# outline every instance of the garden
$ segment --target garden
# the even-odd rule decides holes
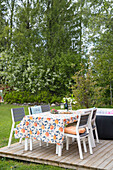
[[[11,127],[11,108],[24,107],[26,116],[28,113],[28,107],[31,106],[49,104],[51,108],[60,109],[67,101],[72,110],[90,108],[113,108],[113,16],[113,2],[106,0],[96,1],[86,0],[71,0],[46,0],[42,1],[38,0],[1,0],[0,3],[0,148],[7,146]],[[4,158],[0,158],[0,168],[3,169],[23,168],[24,169],[28,168],[27,164],[25,163],[15,161]],[[29,169],[37,168],[42,169],[56,168],[42,165],[29,164]],[[13,136],[13,143],[17,141]]]

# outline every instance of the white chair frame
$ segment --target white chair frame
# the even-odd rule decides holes
[[[91,143],[90,135],[89,126],[91,114],[91,110],[88,110],[81,114],[79,114],[79,116],[76,127],[76,135],[64,133],[64,134],[66,137],[66,150],[69,150],[69,138],[75,138],[77,140],[78,146],[79,151],[80,159],[83,159],[83,156],[81,144],[81,140],[83,141],[84,151],[85,152],[87,152],[86,143],[86,138],[88,138],[88,142],[89,146],[90,154],[93,154]],[[81,122],[81,118],[84,116],[88,116],[87,123],[86,123],[82,125]],[[86,128],[86,132],[85,133],[80,135],[79,132],[79,128]]]
[[[12,121],[12,125],[9,139],[8,146],[9,147],[10,147],[12,139],[13,133],[16,129],[15,126],[15,122],[20,121],[22,120],[25,115],[24,108],[15,108],[15,109],[19,109],[21,112],[21,109],[23,113],[24,114],[19,116],[21,117],[17,118],[17,121],[14,115],[14,114],[13,110],[15,110],[13,109],[11,109]],[[22,138],[21,137],[19,143],[23,142],[22,141]]]
[[[96,114],[97,110],[95,107],[93,110],[92,108],[92,111],[90,119],[91,124],[90,125],[89,130],[92,131],[91,133],[92,137],[91,136],[92,142],[91,140],[92,144],[93,146],[94,144],[94,148],[96,146],[93,134],[93,131],[95,132],[96,142],[99,143],[98,132],[97,131],[96,120],[95,122],[96,118]]]

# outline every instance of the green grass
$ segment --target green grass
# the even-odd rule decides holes
[[[0,170],[10,170],[14,169],[19,170],[60,170],[65,168],[62,168],[48,165],[41,164],[37,164],[33,163],[25,162],[14,160],[4,158],[0,158]]]
[[[12,123],[11,112],[11,108],[22,107],[24,107],[25,111],[25,114],[28,114],[28,106],[18,106],[7,104],[0,104],[0,148],[8,145],[8,141],[10,133]],[[45,169],[50,170],[60,170],[65,168],[61,168],[53,166],[46,165],[40,164],[31,163],[25,162],[14,160],[4,158],[0,158],[0,170],[9,170],[13,169],[20,170],[32,170],[30,169],[34,170],[36,169],[41,170]],[[18,142],[18,139],[15,139],[13,135],[12,142],[13,143]],[[55,107],[56,109],[60,109],[59,107]]]

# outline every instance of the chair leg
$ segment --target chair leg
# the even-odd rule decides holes
[[[91,142],[90,135],[88,135],[88,142],[89,146],[90,154],[94,154],[93,153]]]
[[[69,144],[72,144],[73,140],[73,138],[71,137],[69,137]]]
[[[15,122],[14,124],[13,122],[12,126],[9,139],[8,146],[9,147],[10,147],[12,138],[13,133],[14,129]]]
[[[97,132],[97,128],[95,126],[95,130],[96,140],[98,144],[99,142],[98,133]]]
[[[84,152],[87,152],[87,149],[85,139],[83,139],[83,142]]]
[[[80,159],[83,159],[83,155],[82,150],[81,143],[80,139],[77,138],[78,147],[79,151]]]
[[[66,142],[66,150],[69,150],[69,140],[70,142],[69,137],[67,137]]]
[[[89,132],[91,133],[89,133],[91,142],[91,146],[94,147],[96,147],[95,142],[94,136],[93,133],[93,129],[91,127]]]

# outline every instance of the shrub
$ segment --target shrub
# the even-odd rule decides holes
[[[10,92],[7,92],[4,97],[4,101],[8,103],[17,103],[21,104],[26,103],[35,103],[35,102],[39,104],[42,103],[60,103],[62,98],[58,96],[54,95],[48,91],[40,91],[36,94],[33,94],[29,92],[25,91],[14,91]]]
[[[8,103],[22,103],[20,104],[27,103],[31,103],[36,101],[36,97],[32,94],[30,92],[24,91],[20,92],[22,91],[14,91],[10,92],[7,92],[4,97],[4,101]]]

